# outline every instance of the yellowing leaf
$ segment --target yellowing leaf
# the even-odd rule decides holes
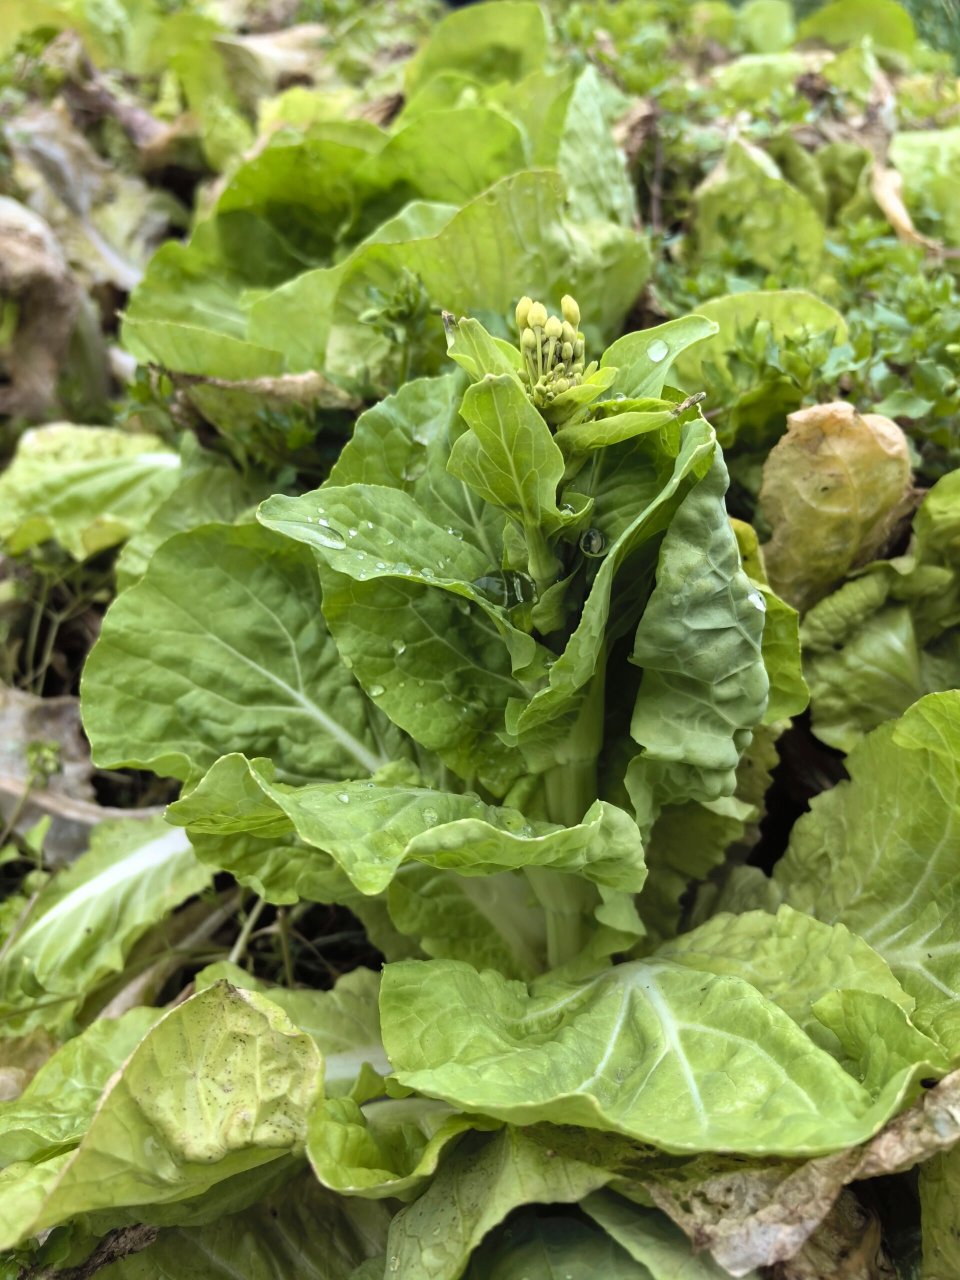
[[[760,496],[761,509],[774,534],[763,550],[771,586],[801,612],[825,595],[848,571],[869,561],[881,550],[910,504],[911,474],[906,436],[894,422],[878,414],[862,415],[844,401],[802,409],[788,416],[788,429],[766,459]]]

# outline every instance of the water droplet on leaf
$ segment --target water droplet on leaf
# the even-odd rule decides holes
[[[754,591],[747,596],[748,601],[758,610],[762,612],[766,612],[766,605],[764,597],[758,592]]]
[[[653,363],[658,363],[664,359],[669,353],[669,347],[667,343],[661,339],[657,339],[650,344],[647,350],[647,356]]]
[[[579,546],[584,555],[591,557],[598,557],[604,553],[606,546],[606,539],[600,530],[594,528],[586,530],[580,539]]]
[[[344,792],[337,793],[337,800],[344,804],[348,804],[350,801],[350,797],[348,793]]]
[[[405,642],[401,639],[393,639],[391,646],[395,654],[399,656],[405,652],[406,646]]]
[[[381,696],[385,691],[384,686],[378,683],[370,686],[368,692],[371,697],[375,698]]]
[[[325,527],[327,522],[321,521],[317,523],[322,527],[319,527],[313,536],[313,541],[321,545],[331,549],[341,549],[345,547],[346,543],[342,534],[334,528]]]
[[[429,808],[425,808],[422,812],[422,817],[427,826],[431,827],[437,824],[439,815],[435,809]]]
[[[523,603],[533,602],[539,597],[535,582],[528,575],[515,571],[505,570],[483,576],[475,580],[472,584],[479,593],[492,602],[507,609]]]

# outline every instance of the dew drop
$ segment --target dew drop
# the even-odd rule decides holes
[[[307,523],[313,523],[314,518],[313,517],[308,515],[306,518]]]
[[[365,553],[362,551],[358,551],[354,554],[357,560],[365,560]]]
[[[758,592],[754,591],[747,595],[748,601],[760,612],[766,612],[766,605],[764,597]]]
[[[385,570],[387,566],[385,562],[381,561],[376,561],[376,568],[379,570]]]
[[[382,695],[385,691],[384,686],[378,683],[370,686],[368,692],[371,697],[376,698]]]
[[[318,524],[325,527],[318,528],[312,540],[323,546],[333,549],[340,549],[344,548],[346,544],[343,535],[337,530],[327,527],[325,521],[319,521]]]
[[[396,563],[394,567],[396,572],[401,575],[409,575],[412,571],[410,565],[402,561]]]
[[[606,547],[606,539],[600,530],[592,528],[584,532],[580,539],[579,544],[581,550],[587,557],[598,557],[602,555]]]
[[[405,652],[406,646],[405,642],[401,639],[398,638],[393,640],[391,646],[395,654],[399,656]]]
[[[458,540],[462,540],[464,536],[463,530],[449,526],[446,530],[448,535],[452,536]]]
[[[400,1260],[399,1256],[395,1255],[390,1258],[389,1268],[391,1272],[398,1272],[400,1265]]]
[[[647,348],[647,356],[653,363],[658,363],[664,359],[669,353],[669,348],[667,343],[661,339],[657,339]]]
[[[427,566],[423,566],[420,571],[422,576],[426,578],[430,578],[434,576],[434,571],[431,567]]]
[[[350,801],[350,797],[348,793],[344,792],[337,793],[337,800],[344,804],[348,804]]]
[[[374,530],[374,523],[368,520],[364,522],[365,526],[368,530]]]
[[[424,808],[421,815],[425,823],[430,827],[436,825],[438,821],[438,814],[436,810],[431,808]]]
[[[358,534],[358,529],[354,527],[348,528],[348,536],[351,538],[355,538]]]

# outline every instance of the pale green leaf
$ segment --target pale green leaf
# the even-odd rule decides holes
[[[102,823],[93,830],[90,850],[47,881],[13,936],[9,938],[0,966],[0,1007],[7,1016],[6,1029],[26,1030],[33,1026],[63,1027],[86,996],[108,975],[121,970],[134,943],[185,900],[210,885],[210,871],[199,863],[185,835],[157,817],[148,820],[126,819]]]
[[[454,1105],[520,1124],[548,1121],[611,1131],[676,1152],[717,1150],[795,1156],[831,1151],[865,1140],[889,1117],[910,1082],[878,1101],[773,1003],[740,977],[707,975],[669,961],[627,962],[578,985],[544,977],[531,987],[451,961],[405,962],[386,967],[381,990],[381,1016],[386,1050],[401,1084]]]
[[[142,580],[115,600],[84,670],[82,691],[85,725],[97,760],[104,765],[141,767],[182,779],[209,766],[219,757],[224,741],[255,754],[271,754],[285,778],[346,777],[373,771],[383,762],[371,720],[373,710],[342,664],[333,641],[324,628],[315,565],[310,552],[257,526],[207,525],[168,540],[154,556]]]
[[[8,551],[16,555],[52,539],[79,561],[121,542],[141,528],[178,482],[180,459],[155,436],[103,427],[86,427],[57,423],[28,430],[21,438],[14,458],[0,478],[0,536]]]

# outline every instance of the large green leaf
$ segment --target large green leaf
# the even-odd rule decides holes
[[[350,485],[296,498],[274,497],[262,505],[259,519],[270,528],[307,544],[330,567],[323,570],[324,614],[346,664],[389,718],[463,777],[476,777],[500,795],[524,769],[521,759],[498,739],[507,703],[524,692],[519,676],[536,661],[542,669],[547,655],[531,636],[514,626],[503,600],[485,590],[485,581],[501,584],[497,569],[460,526],[441,526],[406,492],[374,485]]]
[[[159,817],[146,820],[128,819],[106,822],[93,829],[90,850],[50,878],[6,943],[0,967],[0,1009],[6,1015],[4,1029],[23,1031],[39,1025],[55,1028],[67,1025],[75,1010],[106,976],[121,970],[134,943],[186,899],[208,887],[211,872],[199,863],[184,833],[171,828]]]
[[[207,525],[168,540],[154,556],[142,580],[119,597],[107,614],[100,638],[85,667],[82,688],[85,724],[96,757],[102,764],[135,766],[183,779],[208,767],[219,757],[224,741],[255,754],[271,754],[285,778],[346,777],[373,771],[384,762],[371,720],[374,711],[343,665],[322,620],[316,571],[311,553],[256,526]]]
[[[63,422],[32,429],[21,437],[15,457],[0,479],[0,537],[10,553],[19,554],[49,539],[55,541],[79,561],[125,540],[131,533],[141,528],[178,482],[180,459],[155,436],[103,427],[81,427]]]
[[[580,985],[546,977],[531,986],[453,962],[405,962],[386,967],[381,990],[381,1017],[386,1049],[400,1083],[458,1106],[521,1124],[546,1121],[614,1131],[673,1152],[716,1150],[796,1156],[836,1150],[863,1140],[879,1128],[914,1086],[914,1070],[899,1064],[878,1098],[813,1042],[786,1013],[740,977],[700,973],[670,960],[624,963]]]
[[[868,942],[885,960],[917,1005],[914,1019],[919,1027],[936,1034],[960,993],[960,930],[957,926],[960,878],[956,817],[960,786],[960,692],[932,694],[915,703],[900,719],[872,731],[846,758],[850,780],[817,797],[795,826],[787,853],[776,868],[774,881],[786,902],[827,922],[841,922]],[[960,1050],[960,1043],[946,1043],[951,1052]]]
[[[6,1172],[15,1195],[0,1231],[0,1248],[8,1248],[47,1228],[87,1212],[153,1205],[197,1197],[217,1183],[303,1147],[308,1111],[320,1091],[321,1057],[311,1038],[297,1030],[281,1011],[260,996],[221,984],[195,996],[168,1013],[146,1036],[110,1083],[79,1147],[68,1158],[54,1157],[51,1179],[44,1178],[41,1199],[33,1193],[22,1209],[17,1199],[18,1172],[28,1187],[37,1184],[31,1166],[11,1165]]]
[[[734,794],[737,765],[766,709],[769,684],[761,650],[766,602],[742,569],[737,540],[726,513],[724,498],[728,482],[726,468],[718,455],[706,477],[688,493],[677,510],[661,546],[656,585],[637,628],[631,660],[644,671],[632,718],[631,734],[644,750],[630,765],[627,783],[642,829],[648,829],[662,804],[688,800],[709,801]]]
[[[909,1014],[916,1004],[895,978],[886,962],[864,941],[841,924],[830,925],[783,905],[775,916],[759,910],[736,915],[721,913],[691,932],[678,937],[658,948],[658,955],[705,972],[732,974],[749,982],[792,1017],[820,1045],[839,1056],[835,1037],[825,1035],[813,1007],[825,994],[838,989],[872,993],[885,998]]]
[[[365,782],[321,783],[295,788],[273,781],[274,770],[268,761],[248,761],[237,755],[224,757],[189,795],[169,807],[169,818],[199,832],[220,835],[249,832],[283,837],[294,832],[304,843],[330,853],[360,892],[372,895],[384,890],[408,858],[471,876],[530,866],[550,867],[557,871],[576,872],[597,883],[638,893],[645,878],[642,847],[635,823],[621,810],[597,800],[579,825],[564,827],[542,822],[529,823],[517,809],[486,804],[475,795],[438,791],[412,785],[394,786]]]

